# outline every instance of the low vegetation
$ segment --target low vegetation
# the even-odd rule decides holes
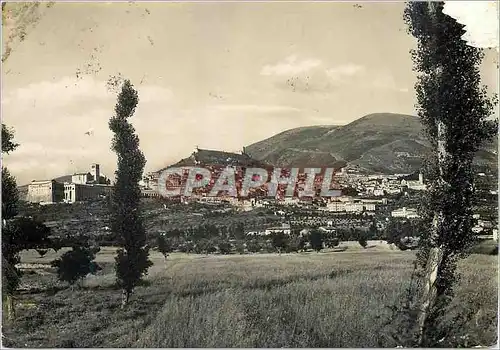
[[[388,307],[401,299],[412,271],[413,252],[389,251],[388,246],[369,241],[370,249],[362,249],[357,242],[342,242],[339,246],[348,249],[343,252],[326,249],[320,254],[313,252],[294,254],[216,255],[172,253],[166,263],[160,252],[151,253],[152,266],[143,284],[137,287],[128,307],[121,311],[119,290],[114,290],[114,248],[103,248],[95,257],[102,270],[85,278],[82,287],[72,291],[59,281],[49,263],[68,249],[64,248],[57,253],[51,250],[42,259],[35,250],[21,253],[23,272],[22,290],[17,300],[19,312],[16,320],[4,327],[4,345],[12,347],[374,347],[392,345],[384,342],[382,327],[390,312]],[[457,290],[457,296],[451,308],[450,318],[461,310],[473,310],[474,314],[465,327],[456,331],[469,338],[471,345],[490,345],[496,341],[497,278],[496,257],[473,254],[459,266],[464,276]]]

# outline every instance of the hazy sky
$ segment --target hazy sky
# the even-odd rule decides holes
[[[244,146],[293,127],[323,124],[344,124],[373,112],[414,113],[414,76],[409,50],[415,43],[408,34],[402,18],[403,3],[371,3],[357,9],[353,3],[287,3],[84,3],[40,5],[38,23],[14,49],[2,69],[2,117],[4,122],[15,129],[15,138],[22,146],[3,159],[21,185],[35,179],[45,179],[89,169],[92,162],[100,163],[102,172],[109,176],[115,169],[116,157],[110,150],[111,133],[107,125],[117,97],[108,91],[105,84],[110,75],[120,74],[130,79],[138,90],[140,100],[135,116],[131,119],[141,140],[141,147],[148,161],[146,171],[154,170],[189,155],[195,147],[238,151]],[[496,90],[493,60],[490,54],[484,65],[486,83]]]

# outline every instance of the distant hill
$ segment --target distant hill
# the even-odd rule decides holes
[[[197,149],[190,156],[182,159],[178,162],[167,167],[169,168],[197,166],[219,166],[224,167],[228,166],[251,167],[265,168],[270,164],[255,159],[246,154],[242,154],[215,150]],[[157,174],[166,169],[165,167],[154,172],[152,172]]]
[[[430,149],[423,133],[423,128],[418,117],[407,115],[388,113],[377,113],[365,116],[345,126],[315,126],[292,129],[246,147],[247,153],[256,159],[268,162],[276,166],[289,167],[317,166],[334,167],[346,163],[371,172],[388,173],[411,173],[417,171],[422,166],[423,160]],[[477,159],[479,163],[496,163],[497,155],[493,153],[497,146],[496,142],[485,146],[478,154]]]

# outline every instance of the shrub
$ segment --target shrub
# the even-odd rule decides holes
[[[222,254],[226,254],[224,255],[230,254],[232,247],[232,246],[229,242],[223,241],[218,244],[219,252]]]
[[[245,246],[241,243],[240,242],[236,244],[235,247],[236,252],[238,252],[240,254],[244,254],[245,252]]]
[[[211,241],[207,239],[202,239],[197,243],[195,244],[194,248],[194,252],[198,254],[208,254],[213,253],[217,251],[217,249],[214,243],[214,242]]]
[[[255,253],[260,252],[261,248],[262,248],[260,244],[255,240],[253,240],[247,243],[247,250],[250,252]]]
[[[325,246],[329,248],[333,248],[339,246],[340,242],[341,241],[337,238],[330,238],[332,239],[325,240]]]
[[[365,236],[361,236],[358,238],[358,242],[363,248],[367,248],[368,242],[367,244],[367,240]]]
[[[316,229],[314,229],[310,232],[309,241],[312,249],[318,252],[322,250],[323,248],[323,236],[322,232]]]
[[[290,253],[293,252],[298,252],[304,250],[305,246],[305,240],[301,237],[297,236],[293,236],[295,237],[290,238],[288,246],[286,248],[286,252]]]
[[[57,269],[57,273],[59,280],[66,282],[73,286],[78,280],[82,280],[87,274],[96,272],[101,269],[94,261],[93,263],[94,255],[90,249],[84,247],[76,246],[72,250],[65,253],[58,259],[52,261],[51,265]]]
[[[271,234],[271,243],[273,248],[280,253],[283,249],[284,251],[288,245],[289,238],[288,237],[284,232],[276,232]]]
[[[166,260],[168,255],[172,250],[172,248],[170,242],[166,239],[164,235],[160,234],[159,234],[157,238],[157,245],[159,252],[163,255]]]

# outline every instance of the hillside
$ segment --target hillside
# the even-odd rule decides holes
[[[378,113],[365,116],[345,126],[315,126],[292,129],[246,147],[248,153],[254,158],[268,162],[276,166],[335,166],[340,164],[344,161],[352,165],[358,166],[371,172],[392,173],[410,173],[418,170],[421,166],[424,158],[430,149],[425,139],[422,126],[418,118],[414,116],[389,113]],[[488,163],[496,166],[497,155],[492,152],[496,149],[497,142],[485,146],[478,154],[477,159],[478,163]]]

